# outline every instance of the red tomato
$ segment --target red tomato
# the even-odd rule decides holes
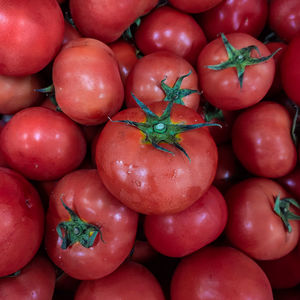
[[[264,178],[249,178],[234,185],[228,190],[225,196],[228,206],[228,220],[225,232],[227,237],[232,244],[253,258],[260,260],[270,260],[279,258],[284,256],[293,250],[297,244],[299,239],[299,224],[294,220],[288,220],[290,228],[286,227],[285,220],[287,212],[283,211],[280,217],[275,211],[277,197],[281,198],[281,203],[284,203],[283,199],[291,197],[277,182]],[[295,213],[295,209],[291,206],[290,211]]]
[[[64,23],[65,24],[64,35],[62,43],[63,46],[72,40],[83,37],[81,35],[74,26],[72,26],[69,22],[65,20]]]
[[[61,113],[42,107],[31,107],[22,110],[15,114],[2,130],[0,138],[0,143],[5,159],[9,166],[25,175],[27,178],[37,180],[52,180],[57,179],[79,166],[85,156],[86,150],[86,142],[80,129],[74,122]]]
[[[154,128],[154,136],[151,132],[145,133],[135,127],[117,122],[107,122],[101,132],[96,147],[96,162],[101,179],[110,192],[118,199],[133,210],[146,214],[170,214],[178,212],[190,206],[206,192],[213,180],[217,165],[217,151],[216,146],[207,128],[201,128],[173,135],[173,129],[175,133],[181,125],[203,123],[203,118],[193,110],[183,105],[174,104],[171,112],[170,119],[162,120],[158,117],[166,112],[167,102],[157,102],[148,107],[154,113],[147,120],[144,111],[140,108],[131,108],[123,110],[114,116],[113,120],[129,120],[133,122],[139,122],[150,128]],[[151,123],[154,114],[158,118]],[[166,130],[159,133],[161,126]],[[181,147],[187,152],[182,151]],[[155,124],[157,119],[159,123]]]
[[[216,39],[207,44],[200,53],[197,64],[199,83],[203,91],[206,100],[218,108],[226,110],[235,110],[245,108],[258,103],[265,96],[272,84],[275,72],[275,64],[272,57],[266,61],[258,63],[260,61],[270,57],[271,53],[264,44],[250,35],[243,33],[234,33],[226,35],[227,41],[221,38]],[[219,69],[219,65],[224,63],[229,65],[224,69]],[[241,69],[241,73],[244,67],[244,74],[238,75],[237,69]],[[255,64],[251,65],[246,65],[246,61],[253,62],[254,59]],[[227,51],[234,52],[234,55],[228,56]],[[255,46],[260,51],[255,50],[250,46]],[[226,50],[226,45],[232,50]],[[210,68],[218,68],[216,70]]]
[[[277,179],[278,182],[295,198],[300,200],[300,166],[298,166],[286,175]]]
[[[72,18],[77,28],[84,36],[97,39],[105,43],[109,43],[117,40],[128,27],[139,17],[147,13],[157,5],[157,0],[112,0],[114,1],[100,0],[96,1],[92,0],[86,0],[83,2],[80,0],[70,0],[70,7]]]
[[[132,107],[137,105],[132,96],[132,93],[141,101],[146,105],[163,100],[169,95],[169,98],[174,96],[178,98],[174,101],[177,103],[183,104],[195,110],[198,108],[200,100],[200,96],[197,91],[198,87],[198,78],[194,69],[190,63],[183,58],[171,52],[165,51],[158,51],[147,55],[137,61],[130,73],[127,79],[125,90],[125,101],[127,107]],[[182,79],[182,83],[180,86],[180,90],[176,89],[176,82],[178,82],[179,78],[185,75],[189,75]],[[173,88],[174,92],[170,92],[162,87],[162,80],[164,80],[163,84],[167,85],[168,87]],[[182,97],[181,94],[184,89],[195,91]]]
[[[139,49],[146,55],[161,50],[165,50],[170,51],[184,58],[193,65],[195,65],[199,53],[206,43],[206,38],[201,28],[191,15],[179,11],[167,6],[163,6],[153,11],[141,20],[142,21],[135,34],[135,41]]]
[[[55,280],[55,270],[53,266],[48,259],[42,256],[38,255],[28,264],[22,269],[20,274],[14,277],[0,278],[0,299],[18,300],[22,299],[27,300],[51,300],[54,292]]]
[[[55,264],[66,273],[72,277],[82,280],[91,280],[100,278],[109,274],[119,267],[129,254],[134,243],[137,227],[138,215],[115,199],[106,189],[102,183],[95,169],[93,170],[77,170],[63,177],[56,185],[50,197],[49,208],[47,212],[47,219],[45,241],[45,245],[48,255]],[[73,211],[72,216],[69,210]],[[58,233],[60,228],[61,236]]]
[[[243,32],[255,37],[258,37],[262,31],[267,21],[268,7],[268,0],[223,0],[216,6],[196,16],[197,21],[199,22],[205,33],[206,37],[210,40],[216,39],[221,32],[225,34],[236,32]]]
[[[149,241],[144,241],[137,239],[136,238],[135,243],[132,252],[131,256],[130,254],[130,259],[135,262],[143,264],[145,264],[148,262],[152,262],[154,258],[155,258],[158,256],[158,252],[154,250],[152,246],[147,242]]]
[[[225,227],[227,220],[227,207],[224,199],[221,193],[212,185],[207,192],[198,200],[192,205],[183,211],[172,215],[150,216],[146,216],[144,224],[144,229],[147,239],[153,248],[164,255],[174,257],[181,257],[190,254],[212,242],[220,235]]]
[[[275,178],[283,176],[292,171],[296,164],[297,160],[297,152],[290,133],[291,132],[292,120],[287,110],[281,105],[277,103],[268,101],[264,101],[253,106],[244,111],[239,115],[234,124],[232,130],[232,143],[235,154],[245,168],[250,172],[255,175],[264,177]]]
[[[247,300],[251,299],[260,300],[273,300],[272,292],[270,284],[266,276],[260,267],[250,258],[241,252],[231,247],[219,247],[207,246],[189,256],[183,258],[177,267],[173,276],[171,286],[171,300],[182,300],[186,299],[193,300],[229,299],[234,300]]]
[[[21,76],[36,73],[44,68],[54,57],[58,51],[62,43],[64,28],[64,20],[62,12],[56,0],[22,0],[14,1],[0,0],[0,18],[1,22],[0,31],[0,44],[5,46],[0,48],[0,74],[5,75]]]
[[[297,0],[287,0],[283,1],[279,0],[271,0],[269,7],[269,25],[272,30],[281,38],[286,41],[291,41],[294,36],[300,32],[300,2]]]
[[[44,229],[44,213],[41,201],[37,192],[34,188],[24,177],[12,170],[5,168],[0,168],[0,220],[0,250],[1,254],[0,261],[0,277],[6,276],[16,272],[25,266],[34,256],[38,250],[42,241]]]
[[[300,80],[300,58],[299,54],[300,48],[300,34],[295,36],[289,44],[285,51],[282,58],[280,67],[282,84],[285,92],[291,99],[293,101],[298,105],[300,105],[300,94],[298,89]]]
[[[164,300],[165,298],[162,290],[158,281],[147,268],[140,264],[133,262],[126,262],[110,275],[100,279],[92,281],[83,281],[80,285],[76,293],[74,300],[99,299],[103,299],[116,300],[120,299],[125,300],[140,300],[141,298],[145,300]]]
[[[196,0],[188,0],[190,1],[182,0],[169,0],[168,2],[173,6],[185,12],[190,13],[199,13],[210,9],[215,6],[219,4],[222,0],[200,0],[202,1]]]
[[[94,39],[80,38],[71,41],[63,48],[56,58],[53,65],[53,73],[52,77],[55,90],[55,97],[58,104],[62,111],[72,119],[80,124],[89,125],[96,125],[106,122],[108,117],[114,114],[121,108],[124,97],[124,89],[120,75],[117,62],[111,49],[106,44]]]

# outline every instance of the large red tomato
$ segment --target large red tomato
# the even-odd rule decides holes
[[[16,272],[22,268],[34,257],[40,246],[43,237],[44,229],[44,213],[41,201],[37,192],[34,188],[24,177],[12,170],[5,168],[0,168],[0,253],[0,277],[6,276]],[[0,295],[2,289],[0,287]]]
[[[64,20],[62,12],[56,0],[22,0],[14,1],[0,0],[0,43],[2,46],[0,49],[0,74],[5,75],[11,75],[18,76],[36,73],[44,68],[54,57],[59,50],[63,39],[64,27]]]
[[[120,202],[106,190],[99,177],[97,170],[93,169],[87,170],[82,169],[72,172],[62,178],[56,185],[50,197],[49,208],[47,212],[47,219],[45,241],[45,245],[48,255],[55,264],[70,276],[82,280],[94,280],[105,276],[109,274],[119,267],[129,254],[133,246],[137,228],[138,215]]]
[[[243,253],[231,247],[218,247],[208,246],[182,259],[176,269],[171,282],[171,300],[209,300],[213,299],[224,300],[247,300],[251,299],[260,300],[273,300],[272,290],[268,279],[262,270],[253,260]]]
[[[133,210],[146,214],[170,214],[178,212],[190,206],[204,194],[211,184],[215,175],[217,164],[217,148],[207,128],[199,128],[184,132],[186,128],[192,128],[188,124],[200,124],[191,126],[193,127],[203,126],[203,120],[197,112],[185,106],[178,104],[169,103],[161,101],[153,104],[146,108],[140,103],[144,110],[139,107],[124,109],[113,117],[113,122],[108,122],[101,132],[96,147],[96,162],[101,179],[110,192],[118,199]]]

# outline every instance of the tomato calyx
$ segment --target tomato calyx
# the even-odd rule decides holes
[[[88,248],[92,247],[97,236],[99,234],[102,242],[104,242],[102,238],[102,234],[100,229],[97,225],[90,224],[80,219],[75,212],[71,209],[64,203],[62,199],[61,200],[63,205],[70,215],[70,220],[62,222],[57,225],[56,230],[59,236],[63,240],[61,247],[62,249],[66,249],[70,246],[77,242],[79,242],[83,247]],[[61,233],[63,228],[64,235]]]
[[[183,79],[191,75],[192,71],[189,71],[189,73],[182,76],[177,79],[173,87],[171,87],[165,84],[166,76],[161,82],[161,87],[165,93],[166,95],[164,99],[162,100],[167,101],[172,101],[178,104],[184,105],[182,98],[191,94],[196,93],[201,93],[197,90],[189,89],[181,89],[180,87],[182,83]]]
[[[204,119],[206,122],[210,122],[214,119],[222,121],[224,121],[224,115],[222,110],[212,105],[208,102],[205,102],[203,106],[204,118]]]
[[[292,228],[290,224],[289,225],[289,220],[300,220],[300,216],[295,214],[294,213],[290,211],[290,205],[292,205],[300,209],[300,205],[295,199],[291,198],[286,198],[280,199],[280,196],[278,195],[275,200],[274,210],[277,215],[281,218],[288,232],[292,232]]]
[[[229,68],[236,68],[238,78],[241,89],[243,85],[243,80],[245,69],[248,66],[258,64],[266,61],[273,57],[281,48],[278,49],[268,56],[262,57],[259,50],[257,46],[253,45],[239,49],[234,48],[229,42],[225,35],[221,32],[221,37],[228,55],[228,60],[219,64],[205,66],[212,70],[223,70]],[[260,58],[251,57],[252,50],[255,50],[259,54]]]
[[[146,115],[146,122],[138,122],[127,120],[117,120],[111,122],[120,122],[135,127],[141,131],[145,134],[144,142],[152,144],[156,149],[175,155],[173,152],[159,145],[159,144],[163,142],[174,146],[178,149],[191,161],[190,158],[184,148],[179,144],[180,140],[178,134],[182,133],[189,130],[200,128],[206,126],[217,126],[221,127],[221,124],[211,123],[201,123],[189,125],[181,123],[179,124],[173,123],[171,120],[171,112],[174,102],[175,101],[170,101],[167,106],[162,115],[159,116],[152,112],[145,104],[135,97],[135,96],[132,92],[132,96],[136,102]]]
[[[56,108],[56,111],[62,111],[57,102],[55,96],[55,92],[54,85],[52,84],[44,88],[39,89],[35,89],[36,92],[38,92],[42,93],[46,95],[46,97],[50,97],[49,98],[52,103]]]

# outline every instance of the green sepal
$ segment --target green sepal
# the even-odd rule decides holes
[[[39,89],[35,89],[35,91],[42,93],[46,95],[47,98],[48,96],[51,102],[52,102],[56,109],[56,111],[62,112],[62,111],[57,102],[55,96],[55,89],[53,84],[50,85],[44,88]]]

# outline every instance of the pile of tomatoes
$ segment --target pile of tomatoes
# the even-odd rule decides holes
[[[97,0],[0,0],[0,299],[49,299],[200,300],[287,300],[300,299],[300,148],[299,144],[300,66],[300,0],[121,0],[115,1]]]

